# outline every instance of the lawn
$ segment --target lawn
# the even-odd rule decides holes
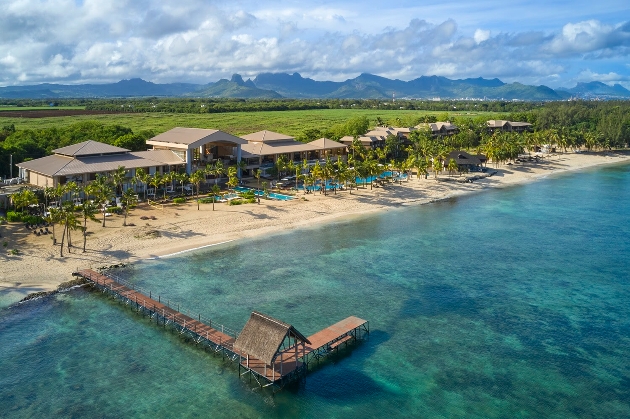
[[[263,130],[275,131],[290,135],[298,135],[307,128],[323,129],[358,116],[366,116],[374,126],[377,117],[391,125],[400,126],[403,121],[426,115],[439,115],[445,112],[397,110],[341,109],[325,109],[320,110],[241,112],[211,114],[134,113],[36,118],[4,118],[0,112],[0,126],[14,124],[17,129],[34,129],[56,127],[61,127],[81,121],[97,121],[107,125],[119,125],[131,128],[135,132],[148,129],[161,133],[175,127],[187,127],[217,129],[236,135],[242,135]],[[450,113],[450,117],[473,117],[482,115],[482,113]],[[483,113],[490,119],[498,114]]]

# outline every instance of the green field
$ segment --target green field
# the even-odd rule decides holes
[[[332,109],[318,110],[242,112],[207,114],[138,113],[95,115],[41,118],[3,118],[0,112],[0,126],[14,124],[16,129],[35,129],[65,126],[82,121],[97,121],[107,125],[119,125],[130,128],[135,132],[143,130],[153,130],[157,133],[164,132],[175,127],[187,127],[217,129],[236,135],[242,135],[263,130],[277,131],[290,135],[298,135],[306,129],[325,129],[333,125],[345,122],[352,117],[366,116],[374,125],[377,117],[394,126],[404,126],[405,122],[426,115],[441,115],[445,112],[394,110]],[[491,113],[450,113],[449,117],[470,117],[483,116],[491,119],[498,115]]]
[[[86,106],[53,106],[55,107],[49,106],[31,106],[33,107],[25,106],[14,106],[0,105],[0,111],[14,111],[37,110],[84,110]]]

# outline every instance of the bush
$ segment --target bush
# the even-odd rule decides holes
[[[23,215],[22,217],[22,221],[27,223],[31,225],[43,224],[44,220],[41,216]]]
[[[244,199],[248,200],[256,197],[256,196],[253,190],[249,190],[240,194]]]
[[[178,197],[173,199],[173,203],[179,205],[177,204],[182,204],[186,203],[186,199],[182,197]]]
[[[122,208],[115,206],[111,206],[113,207],[108,207],[106,211],[113,214],[118,214],[118,215],[122,214],[123,210]]]
[[[12,211],[8,211],[7,214],[7,220],[10,222],[18,222],[22,221],[23,214],[18,212]]]
[[[229,205],[240,205],[244,203],[245,202],[241,199],[233,199],[229,201],[228,200]]]

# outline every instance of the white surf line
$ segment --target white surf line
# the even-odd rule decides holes
[[[202,246],[185,250],[165,255],[148,258],[146,259],[148,260],[152,260],[169,257],[185,253],[205,248],[219,245],[227,243],[234,241],[235,240],[230,240],[222,242],[221,242]]]

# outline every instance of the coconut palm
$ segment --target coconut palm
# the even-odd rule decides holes
[[[138,168],[135,173],[135,177],[136,181],[141,183],[143,187],[144,199],[145,201],[147,197],[146,195],[148,182],[150,177],[148,173],[145,172],[143,168]]]
[[[168,172],[163,175],[164,192],[163,199],[166,200],[166,196],[168,189],[173,187],[173,182],[175,178],[176,174],[175,172]]]
[[[449,175],[452,175],[453,172],[458,171],[459,167],[456,161],[452,158],[451,158],[447,166],[448,172],[449,170]]]
[[[126,182],[127,184],[126,169],[124,166],[119,166],[112,174],[112,179],[115,186],[115,192],[117,196],[122,195],[123,190],[123,186]]]
[[[200,209],[199,204],[199,191],[200,185],[205,179],[206,173],[202,170],[198,170],[191,174],[190,178],[190,182],[196,186],[196,197],[198,206],[198,210]]]
[[[124,217],[123,226],[127,226],[126,221],[128,214],[129,209],[134,206],[137,205],[138,201],[136,193],[131,189],[127,189],[123,194],[121,198],[121,202],[124,208]]]
[[[181,192],[183,196],[184,193],[184,184],[188,179],[188,175],[184,172],[180,172],[182,173],[176,173],[175,175],[175,179],[179,182],[181,187]]]
[[[257,199],[259,205],[260,203],[260,183],[261,173],[260,169],[256,169],[254,172],[254,175],[257,180]]]
[[[154,189],[154,195],[157,196],[157,192],[159,188],[163,183],[164,181],[162,175],[159,173],[157,171],[154,175],[149,178],[149,185],[153,187]]]
[[[89,219],[95,222],[99,222],[99,220],[95,217],[98,211],[97,206],[91,201],[86,199],[80,207],[79,213],[83,219],[83,253],[87,252],[86,251],[87,229],[87,220]],[[53,231],[54,234],[54,228]]]
[[[215,177],[215,184],[217,184],[222,175],[226,173],[226,169],[222,161],[221,160],[217,160],[213,168],[213,173],[212,173]]]
[[[213,194],[212,205],[212,209],[214,212],[215,208],[215,203],[217,195],[220,193],[220,187],[216,184],[214,184],[211,189],[211,190]],[[260,202],[260,197],[259,199],[259,204]]]
[[[78,229],[80,226],[79,222],[74,211],[74,205],[70,202],[65,202],[62,206],[60,210],[61,215],[60,218],[59,223],[64,226],[61,243],[60,252],[60,257],[63,257],[63,250],[65,237],[67,232],[74,229]],[[71,244],[68,241],[68,251],[70,251]]]
[[[94,197],[95,204],[100,207],[102,207],[103,217],[102,226],[105,227],[106,217],[106,207],[110,200],[114,199],[114,186],[108,177],[97,174],[96,178],[93,182],[86,186],[85,190],[87,194]]]
[[[232,166],[228,168],[228,180],[227,184],[229,188],[233,190],[239,183],[238,174],[238,170],[236,166]]]

